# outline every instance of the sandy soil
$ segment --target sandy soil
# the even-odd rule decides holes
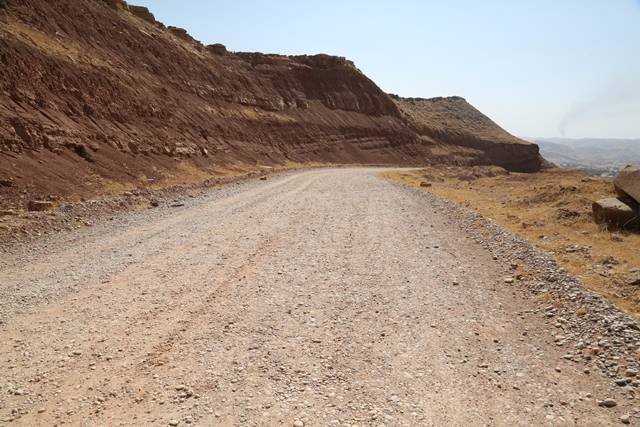
[[[13,249],[0,260],[0,422],[25,425],[142,425],[526,425],[615,425],[627,413],[636,422],[633,397],[596,370],[585,374],[583,366],[565,359],[540,301],[529,297],[519,282],[505,283],[512,267],[469,236],[468,231],[421,193],[378,178],[379,169],[321,169],[224,187],[179,205],[130,214]],[[610,397],[618,405],[607,409],[596,402]]]

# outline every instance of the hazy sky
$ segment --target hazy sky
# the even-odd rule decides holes
[[[385,91],[402,95],[427,97],[461,95],[509,131],[520,136],[559,136],[564,132],[567,137],[619,137],[640,138],[640,0],[468,0],[446,1],[411,0],[270,0],[217,1],[197,0],[130,0],[132,4],[147,5],[164,24],[182,26],[203,43],[224,43],[229,50],[295,54],[327,53],[348,57]]]

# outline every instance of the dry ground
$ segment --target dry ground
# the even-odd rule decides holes
[[[559,330],[544,303],[531,297],[522,283],[505,280],[512,267],[473,238],[440,201],[378,177],[379,170],[362,168],[315,170],[220,188],[184,201],[184,205],[136,212],[10,250],[0,260],[0,422],[24,425],[341,425],[616,425],[626,414],[635,423],[635,383],[620,387],[596,369],[584,372],[584,365],[562,357],[568,351],[552,336]],[[618,401],[614,408],[600,407],[596,401],[608,398]]]
[[[84,190],[62,196],[58,194],[50,194],[45,197],[34,197],[26,191],[20,193],[20,198],[0,197],[0,249],[11,242],[23,243],[34,240],[53,232],[66,231],[89,226],[101,218],[107,218],[118,213],[143,210],[158,204],[170,204],[177,198],[188,196],[195,197],[213,188],[261,176],[274,175],[290,171],[328,166],[320,163],[305,163],[285,162],[273,166],[239,163],[232,165],[209,167],[200,167],[193,162],[183,161],[170,170],[159,171],[152,177],[141,174],[130,180],[118,181],[106,179],[94,174],[84,177]],[[49,212],[28,212],[27,207],[27,200],[39,199],[52,201],[56,209]]]
[[[593,223],[591,212],[591,201],[615,196],[611,182],[573,170],[557,169],[531,174],[510,173],[498,167],[487,167],[463,168],[442,166],[419,170],[386,172],[388,178],[409,184],[469,207],[523,237],[538,247],[553,254],[558,262],[570,272],[582,280],[587,287],[601,294],[629,313],[640,316],[640,275],[635,269],[640,268],[640,235],[607,230]],[[634,280],[638,280],[638,285],[630,285]]]

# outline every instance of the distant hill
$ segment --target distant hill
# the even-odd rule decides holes
[[[587,171],[595,175],[610,176],[616,175],[620,169],[629,164],[640,164],[640,139],[620,139],[586,138],[579,139],[563,138],[537,138],[523,138],[539,145],[542,156],[548,160],[562,167],[569,167]]]

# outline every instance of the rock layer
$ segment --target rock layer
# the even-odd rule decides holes
[[[501,166],[509,170],[523,172],[533,172],[541,169],[544,161],[540,156],[538,146],[515,137],[504,130],[461,97],[456,96],[425,99],[421,98],[403,98],[391,95],[406,122],[422,136],[430,140],[438,141],[454,146],[465,147],[471,150],[474,164],[492,164]]]
[[[497,139],[477,129],[497,126],[477,111],[471,121],[480,120],[483,125],[458,132],[444,125],[411,121],[402,107],[345,58],[326,55],[286,56],[255,53],[231,53],[221,44],[205,46],[180,28],[163,26],[147,8],[128,5],[120,0],[89,1],[85,0],[9,0],[5,9],[0,11],[0,82],[0,179],[10,179],[17,185],[0,188],[5,201],[20,195],[77,194],[108,181],[124,181],[161,176],[186,158],[197,167],[226,164],[269,164],[289,162],[367,163],[413,165],[441,162],[469,164],[498,164],[515,171],[532,171],[541,168],[537,147],[503,133]],[[454,102],[451,114],[456,117],[455,107],[469,105]]]

